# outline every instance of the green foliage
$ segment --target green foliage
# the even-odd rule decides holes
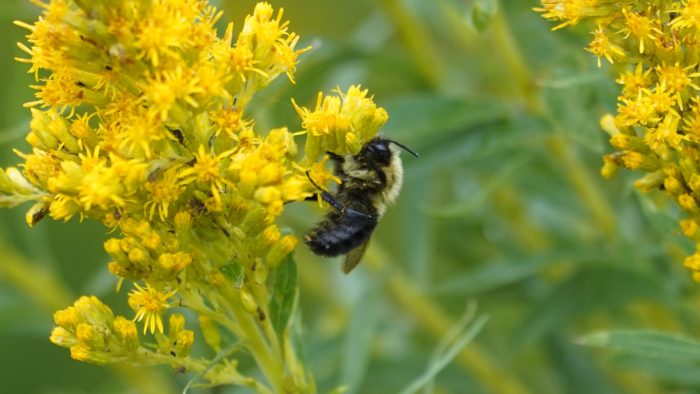
[[[271,289],[272,293],[269,308],[271,316],[270,317],[274,328],[278,335],[281,337],[286,329],[295,304],[298,281],[297,280],[297,266],[293,256],[290,253],[271,274]]]
[[[589,30],[550,33],[550,24],[530,10],[537,2],[515,1],[388,1],[278,1],[303,41],[316,47],[299,62],[296,85],[274,84],[257,97],[255,119],[260,128],[299,124],[289,97],[311,104],[316,93],[360,82],[391,115],[384,133],[420,153],[419,159],[404,154],[405,182],[401,197],[380,222],[363,263],[347,277],[339,272],[340,261],[313,256],[300,244],[294,259],[283,262],[273,280],[277,291],[290,292],[299,283],[299,305],[271,305],[275,330],[292,330],[322,394],[347,385],[355,393],[378,394],[399,392],[417,379],[438,393],[692,393],[700,387],[698,375],[699,285],[692,283],[681,262],[691,249],[678,230],[676,210],[655,192],[642,195],[631,187],[632,176],[619,176],[611,182],[598,177],[602,153],[612,151],[597,123],[602,114],[613,111],[617,89],[608,66],[598,69],[595,58],[583,50]],[[19,256],[28,266],[57,280],[65,294],[90,292],[111,299],[116,285],[106,273],[107,255],[101,250],[106,231],[93,223],[55,223],[48,219],[27,230],[21,209],[0,211],[0,371],[4,391],[25,393],[70,392],[116,393],[146,387],[125,373],[70,361],[67,354],[49,343],[50,313],[72,301],[56,295],[48,306],[31,286],[18,280],[12,268]],[[26,149],[22,139],[28,128],[28,113],[20,104],[31,100],[32,75],[11,59],[20,53],[13,45],[25,33],[9,24],[14,19],[33,20],[36,10],[21,0],[12,0],[1,7],[0,71],[6,84],[0,95],[0,160],[3,165],[17,163],[11,148]],[[289,206],[283,219],[298,237],[324,214],[314,203]],[[478,315],[489,315],[487,325],[477,318],[443,347],[469,298],[479,301]],[[180,392],[191,378],[156,370],[162,392]],[[239,20],[253,7],[254,1],[221,1],[226,20]],[[234,286],[241,278],[234,261],[224,273]],[[423,48],[411,45],[413,26],[421,26]],[[253,362],[245,359],[238,369],[250,373]],[[288,317],[293,306],[301,311],[301,319]],[[194,384],[189,393],[208,392]]]

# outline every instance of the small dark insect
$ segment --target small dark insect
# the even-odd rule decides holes
[[[366,249],[371,235],[388,204],[392,203],[398,196],[403,181],[403,169],[398,147],[417,157],[416,153],[397,142],[381,137],[375,137],[363,146],[359,154],[342,156],[332,153],[327,153],[333,162],[335,174],[340,178],[341,182],[335,194],[325,191],[315,183],[307,173],[312,184],[321,190],[320,196],[334,208],[326,217],[304,236],[305,242],[314,253],[324,256],[346,255],[341,270],[347,274],[357,266]]]
[[[181,130],[176,128],[170,128],[166,126],[166,128],[181,145],[185,145],[185,138]]]
[[[29,219],[29,223],[30,227],[35,225],[36,224],[45,217],[48,212],[48,208],[41,206],[43,207],[37,208],[39,209],[32,208],[28,213]]]

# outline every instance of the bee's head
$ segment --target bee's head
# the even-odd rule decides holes
[[[357,156],[359,160],[369,163],[376,163],[382,166],[388,166],[392,160],[393,150],[390,145],[392,142],[381,138],[374,138],[364,145],[360,152]]]
[[[360,160],[373,163],[378,163],[383,166],[388,166],[390,163],[393,155],[398,156],[399,150],[398,148],[404,149],[415,157],[419,157],[416,153],[407,147],[395,141],[380,137],[376,137],[364,145],[357,157]]]

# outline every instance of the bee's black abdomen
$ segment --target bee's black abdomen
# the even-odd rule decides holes
[[[347,253],[354,249],[368,240],[377,224],[377,219],[372,217],[362,218],[344,216],[337,212],[333,212],[327,219],[319,223],[316,228],[307,233],[305,238],[305,242],[314,253],[326,256],[335,256]]]

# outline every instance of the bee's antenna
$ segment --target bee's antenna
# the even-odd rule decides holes
[[[316,185],[315,181],[311,178],[310,171],[307,170],[305,173],[311,184],[321,191],[325,192],[326,190],[322,188],[317,184]]]
[[[387,139],[387,141],[392,143],[398,146],[406,151],[415,157],[418,158],[419,156],[417,153],[406,146],[396,141]]]

